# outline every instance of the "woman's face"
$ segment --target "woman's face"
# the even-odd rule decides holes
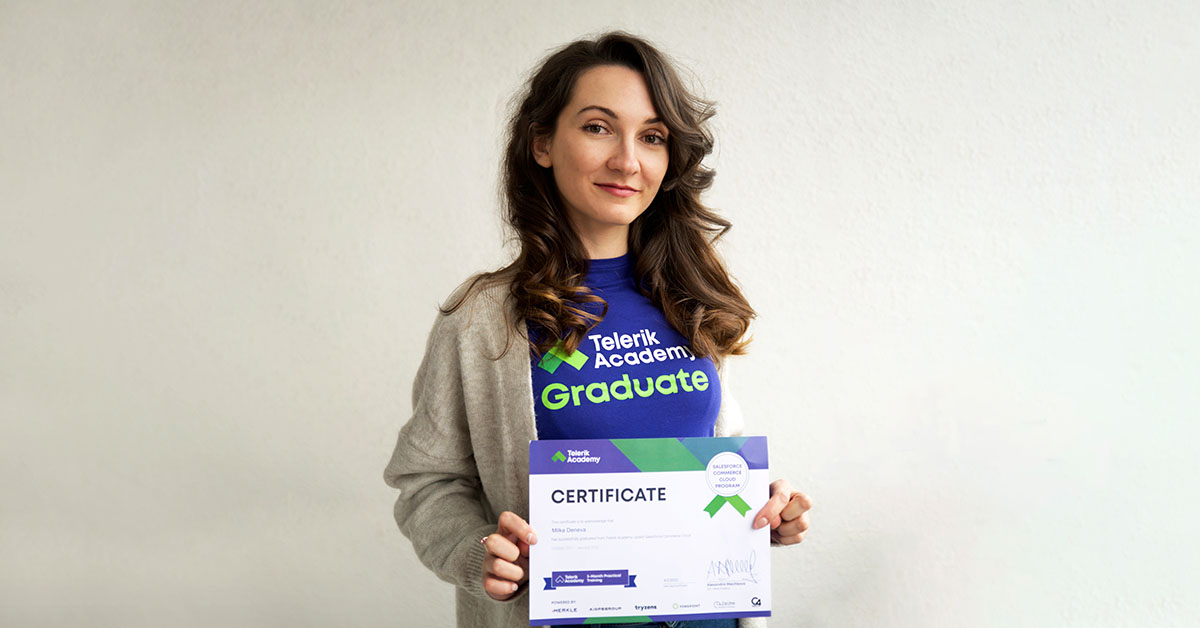
[[[577,80],[570,100],[558,116],[553,136],[538,138],[534,143],[534,156],[540,166],[552,169],[555,182],[573,227],[593,259],[621,256],[626,252],[629,226],[651,203],[659,189],[668,164],[668,128],[658,119],[645,80],[639,72],[622,66],[606,65],[588,69]]]

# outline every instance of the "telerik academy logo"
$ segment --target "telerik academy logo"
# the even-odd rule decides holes
[[[568,364],[577,370],[581,369],[588,363],[589,356],[577,350],[573,353],[567,354],[560,341],[548,351],[543,357],[538,366],[544,370],[552,374],[556,371],[560,364],[564,362]]]
[[[579,463],[600,464],[601,456],[592,456],[588,449],[580,450],[568,449],[566,456],[561,451],[557,451],[550,459],[554,462]]]

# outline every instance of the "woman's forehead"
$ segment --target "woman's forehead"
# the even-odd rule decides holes
[[[645,80],[641,73],[623,66],[606,65],[592,68],[580,75],[573,88],[572,96],[563,113],[569,116],[600,113],[626,122],[647,123],[658,118]]]

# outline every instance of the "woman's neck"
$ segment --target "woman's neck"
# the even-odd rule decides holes
[[[594,231],[590,233],[579,233],[579,237],[589,259],[606,259],[620,257],[628,253],[628,226],[623,225],[598,232]]]

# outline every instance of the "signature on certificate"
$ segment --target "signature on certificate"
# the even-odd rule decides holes
[[[707,580],[709,584],[718,583],[743,582],[758,583],[754,571],[756,556],[755,552],[751,551],[748,556],[742,559],[730,558],[719,560],[710,561],[707,573]]]

